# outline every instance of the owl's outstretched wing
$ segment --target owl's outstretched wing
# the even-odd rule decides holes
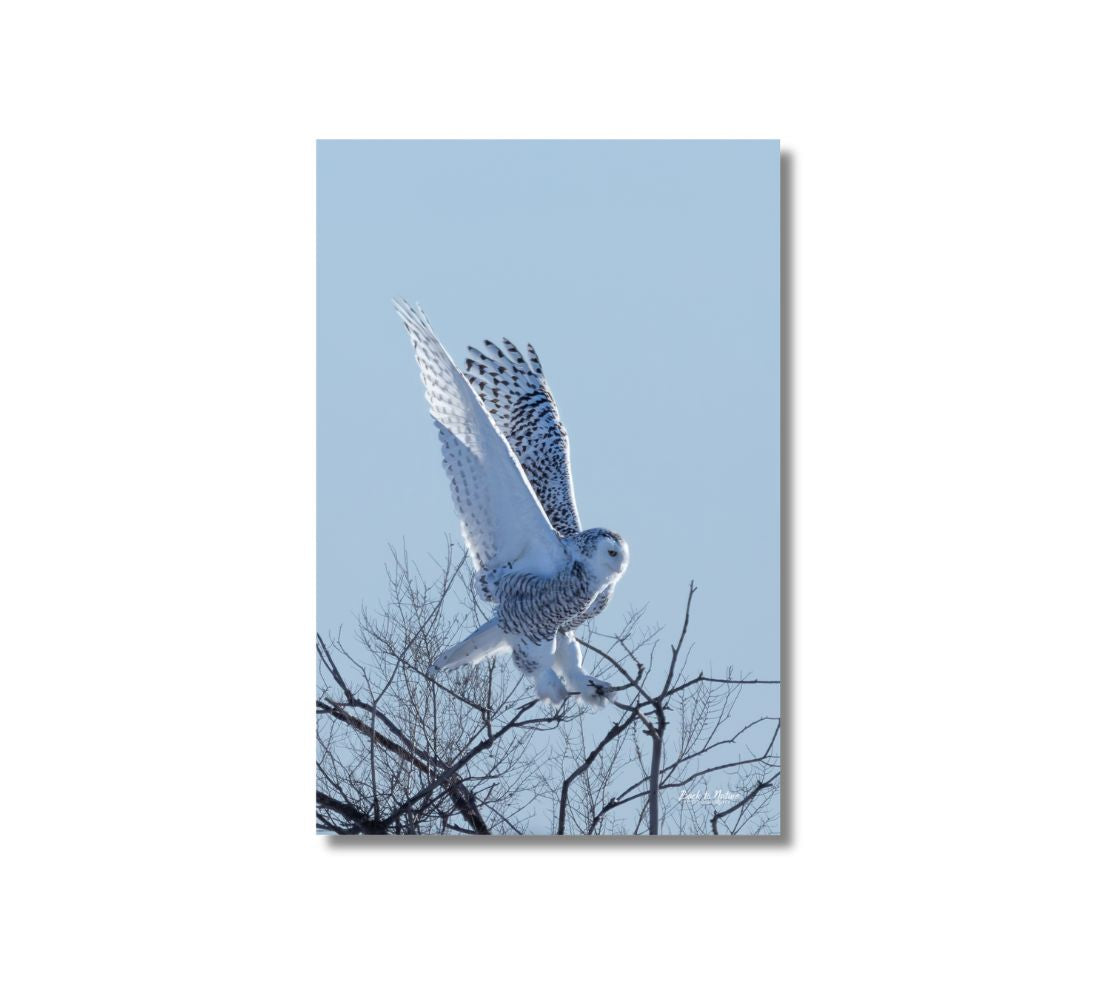
[[[517,458],[437,338],[422,310],[405,302],[393,302],[410,335],[431,413],[436,423],[455,506],[460,516],[464,540],[478,571],[509,565],[538,575],[551,575],[562,569],[567,559],[561,540],[549,522]]]
[[[509,442],[550,522],[561,536],[579,533],[580,527],[571,476],[568,437],[547,384],[537,355],[531,344],[527,345],[528,363],[516,346],[503,338],[504,350],[488,340],[484,341],[485,352],[469,347],[465,373],[503,437]]]

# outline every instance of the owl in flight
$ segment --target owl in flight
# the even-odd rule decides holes
[[[473,585],[479,596],[496,607],[496,615],[463,641],[441,653],[430,667],[432,673],[508,651],[519,670],[532,679],[539,698],[558,705],[571,693],[596,709],[610,699],[610,685],[585,674],[573,630],[604,610],[630,559],[627,543],[614,531],[580,528],[571,479],[568,439],[534,349],[528,344],[528,361],[508,339],[503,348],[484,340],[485,352],[470,348],[465,373],[459,370],[435,335],[423,311],[405,302],[393,303],[410,336],[430,410],[435,422],[463,536],[474,567]]]

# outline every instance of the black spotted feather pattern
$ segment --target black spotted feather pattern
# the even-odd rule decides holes
[[[561,536],[573,535],[581,531],[571,478],[569,440],[543,373],[539,359],[531,344],[527,345],[528,362],[511,340],[503,339],[504,350],[489,340],[484,341],[485,352],[469,346],[465,374],[502,435],[510,444],[550,522]]]

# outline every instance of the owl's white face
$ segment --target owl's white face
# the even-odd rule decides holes
[[[598,539],[594,554],[589,561],[596,572],[604,577],[619,577],[626,571],[629,560],[629,549],[625,540],[617,539],[608,536]]]

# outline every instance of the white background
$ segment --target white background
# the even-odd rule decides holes
[[[814,996],[1115,995],[1118,529],[1116,36],[1101,4],[473,4],[8,5],[0,29],[3,96],[2,321],[4,670],[3,901],[6,995],[501,995],[636,992]],[[385,844],[335,849],[312,833],[314,138],[316,137],[780,137],[792,158],[791,658],[787,663],[786,842],[778,846]]]

